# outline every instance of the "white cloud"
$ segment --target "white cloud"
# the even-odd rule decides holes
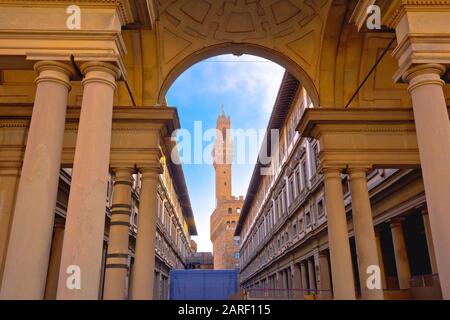
[[[212,58],[204,62],[205,66],[203,70],[204,75],[212,80],[205,86],[204,90],[212,94],[216,93],[225,93],[236,94],[237,90],[245,94],[251,103],[261,102],[261,110],[265,116],[270,115],[276,97],[278,92],[285,69],[283,67],[263,58],[247,55],[239,57],[231,55],[224,55]]]

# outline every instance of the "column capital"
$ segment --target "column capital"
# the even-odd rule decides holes
[[[389,224],[391,228],[393,228],[397,227],[402,226],[403,222],[404,222],[405,218],[401,217],[395,217],[397,218],[393,218],[388,221]]]
[[[39,61],[34,64],[34,70],[39,74],[35,81],[36,85],[42,82],[53,82],[58,83],[66,87],[70,90],[71,89],[70,78],[74,75],[75,71],[72,66],[67,63],[56,61],[49,61],[45,60],[43,61]]]
[[[443,87],[445,83],[440,77],[445,73],[446,69],[445,65],[437,64],[421,64],[411,68],[404,73],[402,77],[403,81],[404,81],[410,84],[409,89],[409,93],[418,87],[428,84],[435,84],[439,85]]]
[[[321,172],[323,173],[324,177],[324,179],[341,179],[341,175],[343,172],[345,168],[340,166],[325,166],[321,168]]]
[[[132,175],[136,172],[135,168],[131,167],[112,167],[111,170],[114,174],[116,179],[121,180],[127,180],[127,181],[132,179]]]
[[[149,166],[147,167],[143,167],[139,169],[142,174],[142,180],[149,180],[158,179],[158,176],[163,173],[163,170],[161,166]]]
[[[371,166],[352,166],[348,168],[347,171],[350,177],[350,179],[362,179],[367,180],[367,173],[371,168]]]
[[[86,62],[81,65],[81,70],[85,77],[82,82],[83,86],[90,82],[99,82],[107,84],[113,87],[114,91],[117,87],[116,81],[121,77],[121,73],[120,69],[113,65],[112,63],[96,61]]]
[[[54,226],[55,229],[64,229],[65,227],[65,221],[64,221],[61,219],[55,219]]]

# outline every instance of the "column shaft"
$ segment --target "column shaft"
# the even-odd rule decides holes
[[[109,233],[109,239],[106,265],[104,291],[103,299],[108,300],[124,300],[128,298],[127,281],[129,267],[128,263],[129,253],[128,255],[129,246],[129,233],[131,210],[132,176],[133,172],[133,168],[120,168],[115,170],[113,198],[113,203],[111,213],[111,219]]]
[[[309,260],[308,258],[308,269],[309,283],[309,287],[312,292],[313,290],[312,294],[317,289],[315,275],[315,270],[314,261],[311,257]]]
[[[157,208],[157,197],[158,177],[161,171],[156,169],[146,169],[142,171],[142,183],[140,199],[137,237],[136,241],[135,260],[132,294],[132,299],[137,300],[153,300],[153,295],[155,260],[155,247]]]
[[[61,258],[63,242],[64,234],[64,222],[62,221],[55,222],[52,244],[51,249],[51,253],[49,265],[48,270],[46,286],[45,295],[45,300],[55,300],[56,298],[59,273]]]
[[[303,293],[302,291],[302,295],[303,297],[306,293],[307,294],[308,287],[308,283],[307,266],[305,261],[303,261],[300,263],[301,271],[302,287]]]
[[[44,299],[45,288],[52,236],[61,159],[67,101],[70,85],[69,78],[73,70],[64,63],[43,61],[36,63],[35,68],[39,75],[36,80],[37,87],[33,110],[19,184],[11,229],[0,297],[4,299]]]
[[[292,269],[293,267],[293,282],[294,296],[297,299],[301,299],[302,295],[300,289],[302,289],[302,285],[301,272],[299,264],[293,264]]]
[[[324,178],[327,214],[328,220],[328,239],[329,243],[331,264],[333,284],[333,295],[335,299],[355,299],[355,291],[353,275],[353,269],[348,234],[348,229],[343,197],[341,173],[340,169],[326,168],[324,171]]]
[[[450,127],[446,101],[443,89],[444,83],[440,78],[447,68],[440,65],[421,65],[410,70],[404,75],[404,79],[410,83],[409,89],[412,99],[417,136],[423,178],[432,234],[437,265],[444,300],[450,298],[450,256],[448,246],[450,242],[450,233],[448,229],[450,222],[450,202],[448,198],[450,187]]]
[[[107,188],[111,139],[112,116],[114,92],[116,88],[116,80],[119,76],[119,70],[110,64],[97,62],[82,64],[82,70],[86,75],[83,83],[84,91],[77,137],[72,180],[67,215],[66,226],[58,288],[57,298],[65,300],[76,299],[96,300],[99,296],[100,277],[103,247]],[[67,281],[72,276],[68,271],[74,266],[80,269],[81,287],[67,286]]]
[[[381,235],[379,230],[375,230],[375,234],[377,249],[378,259],[380,266],[381,275],[382,287],[383,289],[387,289],[386,278],[384,264],[382,249],[381,240]]]
[[[373,274],[369,267],[373,266],[380,267],[377,249],[370,202],[367,184],[366,169],[362,168],[350,168],[349,172],[352,201],[353,225],[354,225],[355,239],[357,251],[358,265],[362,299],[380,300],[384,298],[382,289],[375,289],[368,286],[368,280],[373,285],[369,278]]]
[[[437,274],[438,272],[436,259],[433,242],[433,238],[431,230],[429,215],[427,209],[422,212],[424,227],[427,243],[428,252],[432,271],[433,274]]]
[[[406,248],[402,226],[402,222],[399,220],[391,222],[391,227],[393,243],[395,256],[397,273],[399,284],[400,289],[408,289],[410,286],[409,282],[411,276],[408,257]]]
[[[320,288],[319,288],[321,291],[320,296],[324,299],[330,299],[331,297],[331,282],[329,265],[328,256],[326,253],[319,253],[319,259],[320,281]]]
[[[8,168],[0,168],[0,199],[2,199],[0,202],[0,289],[2,282],[3,274],[8,244],[8,242],[14,207],[20,176],[20,165],[18,163],[16,167]]]

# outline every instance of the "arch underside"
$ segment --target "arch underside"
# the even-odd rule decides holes
[[[223,0],[194,0],[192,1],[174,1],[161,4],[159,8],[159,19],[157,27],[158,39],[158,55],[160,59],[160,89],[158,98],[161,103],[174,80],[184,71],[195,63],[210,57],[222,54],[251,54],[266,58],[281,65],[300,80],[311,96],[312,100],[318,105],[317,77],[323,30],[333,0],[294,0],[238,1],[234,3]]]

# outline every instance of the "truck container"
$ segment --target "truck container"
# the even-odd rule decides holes
[[[173,270],[170,274],[170,300],[227,300],[229,296],[238,292],[238,270],[198,270]]]

